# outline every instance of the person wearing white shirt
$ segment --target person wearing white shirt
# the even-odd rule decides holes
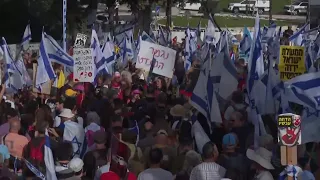
[[[215,144],[211,142],[208,142],[203,146],[202,151],[203,160],[204,162],[198,165],[194,168],[193,169],[190,176],[190,180],[220,180],[224,177],[226,173],[226,169],[218,164],[216,162],[219,155],[218,149],[217,148]]]

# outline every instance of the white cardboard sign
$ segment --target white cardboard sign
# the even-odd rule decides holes
[[[94,82],[95,74],[95,64],[93,59],[92,50],[91,48],[76,48],[73,50],[74,66],[74,79],[72,79],[76,82]]]
[[[152,60],[155,59],[154,64],[153,70],[152,72],[156,74],[170,78],[172,78],[176,55],[176,51],[170,48],[159,45],[145,41],[141,41],[140,48],[136,64],[136,68],[140,68],[146,71],[150,71]]]

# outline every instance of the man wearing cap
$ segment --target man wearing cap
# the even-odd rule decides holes
[[[237,170],[237,172],[241,172],[241,174],[246,175],[249,168],[250,167],[246,164],[246,160],[244,156],[243,155],[236,152],[236,149],[238,145],[238,141],[237,137],[234,133],[231,133],[224,135],[222,141],[223,152],[219,157],[217,163],[222,166],[226,169],[230,169]]]
[[[61,97],[59,96],[64,95],[67,89],[72,89],[72,88],[74,85],[75,84],[73,80],[73,73],[71,73],[67,78],[67,82],[64,86],[59,89],[58,97]]]
[[[83,175],[83,168],[84,164],[82,160],[79,158],[74,158],[69,162],[68,166],[70,170],[71,168],[74,172],[74,176],[72,178],[68,178],[68,179],[72,180],[70,179],[75,180],[81,180],[81,178]]]

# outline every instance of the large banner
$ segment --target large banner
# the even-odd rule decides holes
[[[140,48],[136,64],[136,68],[140,68],[147,72],[151,70],[150,69],[153,62],[154,64],[152,72],[156,74],[170,78],[172,78],[176,55],[176,51],[170,48],[159,45],[145,41],[141,41]]]
[[[279,65],[280,79],[284,81],[288,80],[305,73],[306,70],[305,65],[304,47],[296,46],[281,46],[280,49],[280,61]]]

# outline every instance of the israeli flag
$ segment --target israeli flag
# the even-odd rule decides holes
[[[291,90],[293,94],[296,98],[292,98],[292,95],[290,101],[305,106],[307,106],[314,109],[320,109],[319,104],[320,106],[320,90],[319,92],[320,86],[320,72],[316,72],[314,73],[310,73],[301,75],[289,80],[284,83],[284,87]]]
[[[320,76],[319,72],[314,73],[310,73],[298,76],[285,82],[281,97],[281,103],[282,109],[284,113],[290,112],[290,110],[288,102],[293,102],[302,105],[303,107],[301,127],[301,131],[303,134],[302,139],[302,143],[315,142],[320,142],[320,124],[318,121],[320,117],[320,110],[315,106],[313,101],[312,96],[316,96],[317,92],[316,90],[318,87],[317,82]],[[306,89],[302,91],[303,83],[306,83],[307,86],[309,86],[312,81],[315,87],[311,88],[315,90],[314,91]],[[307,93],[305,96],[304,91]]]
[[[123,60],[122,62],[124,65],[125,66],[127,65],[129,58],[130,60],[134,58],[134,53],[132,43],[132,37],[128,38],[125,38],[123,42],[120,46],[121,50],[122,60]]]
[[[15,63],[16,66],[19,72],[21,72],[23,85],[30,86],[32,85],[32,80],[29,75],[29,73],[28,73],[24,63],[22,59],[23,58],[19,58]]]
[[[277,27],[275,22],[272,22],[266,30],[265,34],[262,34],[262,43],[266,43],[270,40],[269,39],[274,37],[276,32],[276,27]]]
[[[64,123],[65,127],[64,130],[63,139],[64,141],[68,141],[72,143],[74,154],[73,152],[73,157],[77,157],[82,158],[86,152],[87,144],[83,127],[79,124],[75,122],[69,120]]]
[[[222,122],[220,111],[220,110],[217,99],[216,94],[213,88],[213,84],[210,78],[209,79],[210,71],[210,60],[206,60],[202,65],[201,69],[196,85],[194,89],[190,100],[190,104],[201,113],[205,116],[210,123],[212,122],[216,122],[218,123]]]
[[[46,180],[57,180],[56,174],[55,171],[55,165],[51,148],[50,143],[50,138],[48,134],[48,132],[46,129],[45,136],[44,154],[44,160],[46,167]]]
[[[228,53],[228,45],[226,44],[222,51],[217,57],[215,60],[216,61],[220,61],[222,62],[222,66],[219,67],[221,68],[220,75],[220,79],[218,91],[219,96],[226,100],[231,96],[233,92],[237,90],[238,82],[238,74],[235,66],[230,57]]]
[[[252,40],[250,32],[247,27],[244,27],[243,36],[243,38],[241,42],[240,43],[240,49],[241,53],[243,53],[247,55],[248,54],[249,54],[252,42]]]
[[[22,39],[21,46],[23,47],[23,51],[24,50],[28,49],[29,42],[30,42],[32,38],[31,35],[31,31],[30,24],[28,24],[25,29]]]
[[[159,39],[159,44],[163,46],[167,47],[169,43],[168,36],[168,32],[164,31],[162,27],[163,26],[159,26],[159,35],[158,33]]]
[[[307,23],[303,26],[291,36],[289,37],[289,41],[293,43],[296,46],[301,46],[303,41],[303,33],[308,30],[310,29],[310,25]]]
[[[60,47],[60,45],[50,36],[45,33],[43,33],[42,40],[44,45],[50,62],[54,62],[62,65],[68,68],[73,70],[74,61],[72,57]]]
[[[211,15],[211,13],[209,16],[208,25],[205,32],[205,41],[210,44],[211,44],[211,43],[215,45],[218,41],[215,37],[215,30],[216,30],[213,19]]]
[[[203,146],[208,142],[210,142],[210,139],[209,138],[203,129],[201,125],[198,121],[197,119],[193,124],[192,127],[192,132],[194,139],[195,137],[195,142],[199,153],[202,153]]]
[[[106,59],[103,55],[102,50],[101,51],[99,40],[96,32],[95,29],[92,29],[91,41],[91,45],[90,46],[93,50],[93,55],[96,68],[96,75],[101,74],[105,74],[109,73],[107,68],[106,65]]]
[[[155,43],[154,39],[150,36],[144,31],[143,30],[141,37],[142,40],[145,41],[153,43]]]
[[[40,43],[39,52],[40,52],[39,54],[37,70],[36,77],[36,82],[35,84],[37,88],[40,88],[42,84],[46,83],[47,82],[56,78],[56,75],[51,64],[49,56],[49,51],[47,48],[46,44],[48,44],[48,38],[45,37],[45,33],[42,33],[42,39]],[[51,50],[53,49],[48,48]]]
[[[102,48],[102,52],[104,57],[105,57],[106,61],[106,65],[108,69],[108,72],[111,74],[113,74],[114,68],[113,70],[113,66],[115,62],[115,55],[116,57],[114,50],[114,46],[112,42],[110,41],[106,41]]]
[[[5,72],[4,73],[4,82],[8,91],[9,91],[9,89],[15,92],[19,89],[21,89],[23,85],[22,76],[21,72],[20,72],[16,66],[12,57],[9,52],[9,48],[6,42],[5,38],[2,38],[2,44],[1,48],[3,52],[3,59],[4,57],[6,67],[4,68]]]
[[[192,51],[190,43],[191,43],[191,37],[190,30],[188,27],[186,31],[185,47],[185,67],[186,71],[190,69],[192,64]]]
[[[265,132],[263,124],[261,121],[261,116],[259,113],[255,103],[255,99],[254,98],[256,93],[258,93],[259,92],[253,90],[253,88],[255,81],[259,80],[259,79],[264,72],[264,65],[262,53],[261,39],[261,35],[260,22],[259,15],[258,12],[255,21],[255,26],[254,37],[253,42],[250,48],[250,53],[248,65],[249,72],[248,73],[248,80],[247,87],[249,99],[249,103],[251,108],[249,114],[249,119],[254,123],[255,129],[255,146],[259,145],[258,144],[258,139],[259,135]]]

